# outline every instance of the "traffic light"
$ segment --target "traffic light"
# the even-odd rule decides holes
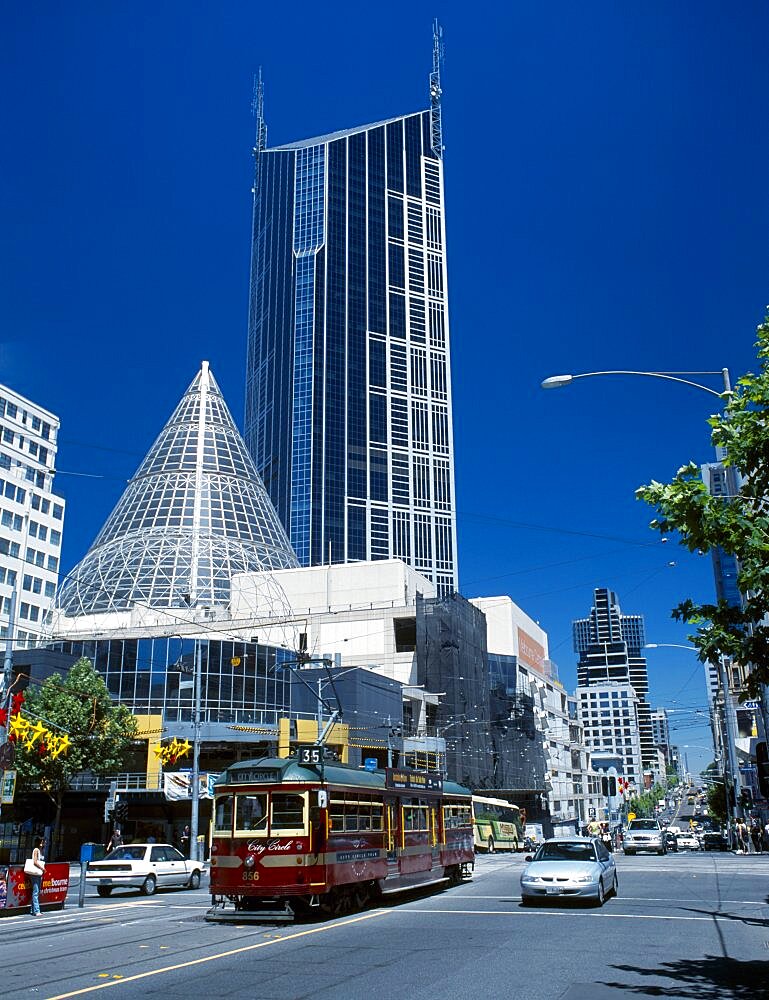
[[[615,797],[617,793],[617,782],[615,776],[610,776],[609,781],[609,797]]]
[[[603,776],[601,780],[602,794],[603,796],[608,797],[609,793],[609,780],[607,776]]]
[[[125,800],[116,802],[114,812],[115,820],[122,823],[126,821],[128,817],[128,804]]]
[[[769,749],[766,741],[757,742],[755,751],[756,755],[757,773],[758,786],[761,794],[765,799],[769,799]]]

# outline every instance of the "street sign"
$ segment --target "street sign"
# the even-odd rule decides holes
[[[759,707],[759,702],[755,700],[748,700],[743,703],[745,709],[753,710],[757,710]]]
[[[319,765],[324,762],[325,748],[319,745],[304,745],[298,747],[298,762],[303,765]]]
[[[628,821],[632,821],[636,818],[636,814],[633,812],[628,812],[627,817]]]
[[[14,799],[17,775],[16,770],[6,770],[2,772],[2,779],[0,795],[0,802],[3,804],[12,804]]]
[[[368,771],[372,772],[376,770],[378,766],[378,762],[376,758],[366,758],[364,761],[364,768]]]

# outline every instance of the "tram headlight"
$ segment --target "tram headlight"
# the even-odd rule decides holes
[[[253,868],[255,864],[255,860],[254,855],[250,854],[246,856],[244,862],[244,866],[249,869]]]

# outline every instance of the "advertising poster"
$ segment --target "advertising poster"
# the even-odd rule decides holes
[[[31,906],[31,884],[30,877],[24,873],[23,865],[13,865],[0,868],[0,908],[11,909],[23,908]],[[46,864],[40,892],[40,902],[41,908],[53,905],[63,906],[67,894],[69,881],[69,865],[65,863]]]

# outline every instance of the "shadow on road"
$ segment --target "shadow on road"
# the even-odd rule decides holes
[[[672,984],[661,985],[647,984],[630,985],[626,982],[613,982],[603,981],[603,985],[621,990],[627,995],[634,994],[638,996],[690,998],[698,1000],[767,1000],[769,996],[769,961],[739,961],[734,959],[708,955],[697,959],[684,959],[668,963],[663,963],[657,968],[622,965],[611,966],[619,972],[631,973],[636,976],[672,980]]]
[[[719,920],[727,920],[739,922],[751,926],[769,928],[769,919],[759,918],[739,915],[722,911],[715,912],[710,909],[701,909],[690,907],[682,907],[683,912],[702,914],[716,918]]]

